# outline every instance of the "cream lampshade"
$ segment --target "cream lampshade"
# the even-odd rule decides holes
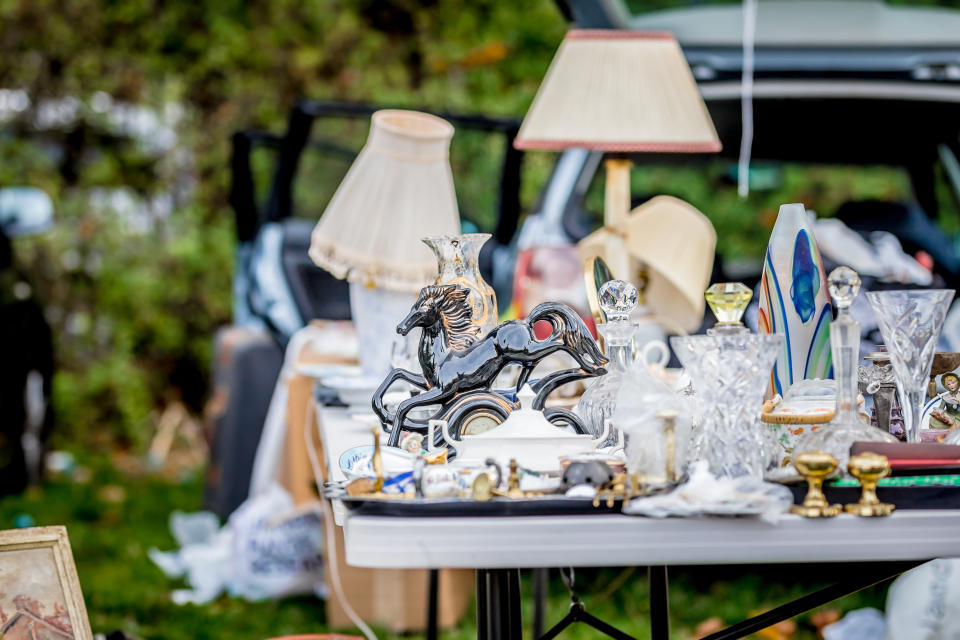
[[[672,321],[666,329],[692,331],[700,326],[705,308],[704,290],[709,286],[717,237],[712,224],[699,210],[682,200],[669,196],[657,196],[632,210],[627,217],[624,241],[629,253],[641,263],[647,280],[645,292],[646,304],[660,316]],[[580,244],[580,256],[585,260],[595,256],[602,256],[608,234],[601,229],[583,239]]]
[[[416,293],[436,277],[436,258],[420,239],[433,235],[457,235],[460,231],[459,216],[449,160],[449,145],[455,129],[447,121],[432,115],[404,110],[381,110],[373,114],[368,139],[331,200],[313,232],[309,254],[313,261],[337,277],[379,289]]]
[[[451,124],[433,115],[404,110],[382,110],[373,113],[368,139],[341,183],[313,231],[309,255],[317,265],[350,282],[351,310],[358,334],[359,358],[365,375],[373,379],[381,377],[390,369],[392,353],[397,342],[396,325],[405,316],[421,288],[434,280],[437,272],[436,257],[420,240],[426,236],[459,234],[459,216],[449,160],[449,147],[454,131]]]
[[[639,152],[707,153],[721,150],[720,141],[679,44],[670,33],[609,30],[570,30],[560,46],[522,124],[514,146],[521,149],[560,150],[577,147],[616,154],[605,161],[606,177],[604,228],[589,237],[590,255],[600,255],[618,277],[634,278],[643,257],[633,252],[627,240],[631,198],[629,172],[632,164],[625,154]],[[655,313],[672,316],[677,310],[671,298],[685,295],[681,290],[670,291],[670,279],[659,280],[657,300],[648,300]],[[690,328],[695,328],[689,312],[672,318]],[[685,229],[669,220],[667,232],[682,234]],[[702,315],[703,300],[698,303]]]

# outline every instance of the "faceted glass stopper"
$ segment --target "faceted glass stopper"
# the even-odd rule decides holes
[[[608,322],[627,321],[631,312],[638,306],[638,292],[636,287],[627,281],[619,280],[610,280],[601,286],[598,293],[599,304]]]
[[[753,295],[753,291],[741,283],[736,282],[732,283],[717,283],[710,286],[705,292],[705,298],[716,318],[718,323],[722,325],[733,324],[740,324],[740,320]]]
[[[841,266],[833,270],[828,277],[828,286],[832,301],[838,309],[847,309],[858,294],[861,287],[861,280],[857,272],[850,268],[845,266]]]

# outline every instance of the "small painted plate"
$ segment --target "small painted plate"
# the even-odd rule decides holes
[[[374,394],[383,380],[367,376],[331,376],[320,379],[321,384],[336,391],[342,402],[351,406],[370,406]]]
[[[344,451],[339,458],[339,466],[349,481],[362,477],[374,477],[373,462],[374,445],[360,445]],[[412,453],[396,448],[383,446],[380,451],[384,467],[384,475],[391,476],[411,472],[413,469],[415,458]]]

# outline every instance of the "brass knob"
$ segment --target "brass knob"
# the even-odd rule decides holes
[[[808,491],[802,505],[795,505],[791,507],[791,512],[802,516],[811,518],[836,516],[843,510],[839,504],[829,504],[822,490],[823,480],[836,469],[838,462],[832,455],[821,451],[807,451],[794,456],[793,462],[798,471],[804,476],[808,484]]]
[[[872,452],[866,452],[851,458],[848,467],[849,472],[860,482],[862,489],[861,497],[859,502],[846,505],[845,510],[849,513],[865,517],[889,516],[894,510],[894,505],[880,502],[876,494],[876,488],[879,480],[888,475],[891,471],[890,463],[886,457]]]

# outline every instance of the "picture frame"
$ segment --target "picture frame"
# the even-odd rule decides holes
[[[92,634],[66,529],[63,525],[0,531],[0,636],[6,640],[32,639],[43,640],[93,640]]]

